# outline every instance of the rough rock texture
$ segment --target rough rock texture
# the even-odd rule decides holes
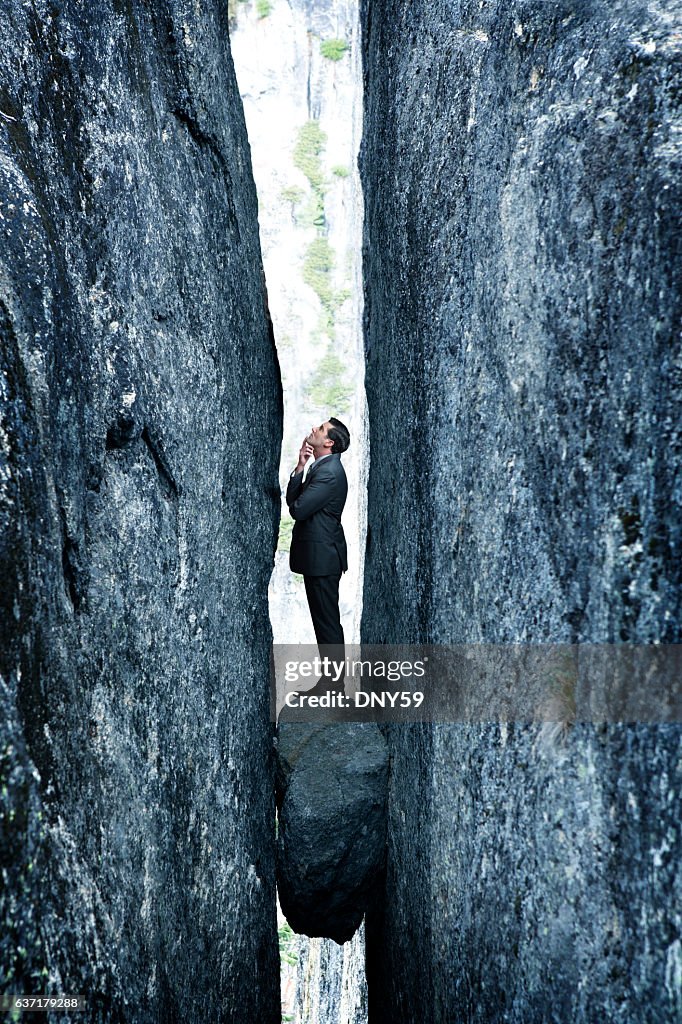
[[[289,723],[279,725],[276,748],[278,801],[277,880],[280,905],[293,930],[311,936],[324,936],[343,944],[358,930],[384,864],[386,833],[386,801],[388,770],[388,749],[380,730],[372,723],[325,724]]]
[[[274,806],[267,691],[269,630],[266,595],[273,559],[279,503],[276,438],[281,427],[279,375],[266,313],[257,228],[257,208],[241,107],[230,62],[226,4],[216,1],[17,3],[5,2],[0,68],[0,405],[1,744],[2,858],[0,973],[2,991],[84,993],[90,1009],[79,1021],[279,1020],[273,844]]]
[[[364,642],[554,641],[679,642],[682,558],[680,459],[682,414],[679,321],[680,92],[682,39],[678,6],[666,3],[398,0],[382,5],[363,3],[366,108],[361,166],[365,193],[366,352],[371,451],[382,450],[371,464],[362,638]],[[682,1015],[681,742],[679,727],[570,726],[554,732],[512,724],[497,726],[406,726],[390,730],[389,850],[383,915],[373,915],[367,929],[370,1021],[669,1021]]]

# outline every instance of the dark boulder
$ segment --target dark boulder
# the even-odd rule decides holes
[[[306,935],[330,937],[340,944],[350,939],[360,925],[384,863],[386,832],[386,805],[388,774],[388,749],[379,728],[371,723],[300,724],[280,724],[276,743],[279,810],[277,849],[277,882],[281,908],[293,929]]]

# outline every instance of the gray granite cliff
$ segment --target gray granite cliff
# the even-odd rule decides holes
[[[398,0],[382,4],[362,3],[366,95],[361,167],[365,197],[365,331],[371,452],[362,641],[679,643],[682,558],[680,283],[681,45],[679,6],[673,3]],[[369,1021],[668,1022],[682,1016],[681,737],[678,725],[573,725],[569,715],[554,730],[516,723],[394,726],[387,731],[391,756],[387,864],[383,908],[367,922]]]
[[[84,993],[89,1011],[59,1020],[273,1022],[280,1019],[275,906],[275,801],[269,711],[267,589],[277,538],[281,392],[262,274],[248,145],[230,58],[227,3],[7,0],[0,64],[0,628],[0,987],[4,991]],[[362,641],[679,643],[681,568],[679,265],[681,38],[674,4],[589,0],[363,0],[366,348],[371,452]],[[568,713],[552,728],[514,723],[384,726],[390,756],[386,862],[365,927],[370,1021],[665,1024],[682,1016],[681,854],[682,741],[678,725],[580,725]],[[319,978],[323,964],[357,970],[357,957],[330,956],[316,944],[302,962],[304,1009],[329,1019],[362,1019],[347,978]]]
[[[248,145],[229,49],[227,3],[166,1],[149,5],[108,0],[20,3],[3,4],[3,45],[0,51],[0,514],[1,636],[0,853],[0,987],[6,992],[84,993],[89,1011],[70,1019],[108,1021],[279,1021],[274,865],[274,794],[268,702],[269,626],[266,600],[279,520],[278,445],[282,424],[279,372],[267,313]]]

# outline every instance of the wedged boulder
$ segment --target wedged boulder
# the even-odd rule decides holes
[[[292,928],[306,935],[328,937],[339,943],[349,940],[360,925],[376,881],[384,867],[388,774],[388,750],[382,734],[374,723],[297,724],[288,722],[277,729],[276,752],[279,819],[277,843],[277,878],[281,907]]]

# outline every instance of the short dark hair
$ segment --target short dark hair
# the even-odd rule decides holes
[[[329,428],[327,436],[333,441],[332,454],[339,454],[346,451],[350,443],[350,435],[346,426],[340,421],[334,417],[330,417],[329,422],[332,426]]]

